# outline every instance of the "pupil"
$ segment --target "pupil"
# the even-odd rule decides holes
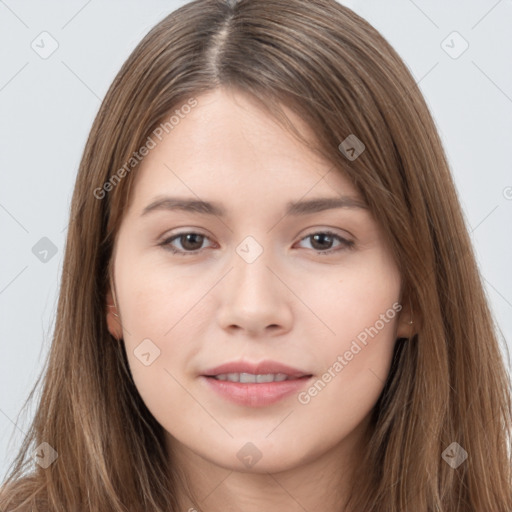
[[[202,235],[196,234],[187,234],[182,237],[182,244],[184,248],[191,250],[196,250],[198,247],[193,247],[194,245],[194,241],[193,243],[194,238],[199,237],[199,249],[200,248],[202,240]],[[192,240],[192,246],[191,248],[189,242],[191,238]],[[183,239],[185,239],[185,243],[183,243]],[[197,245],[197,240],[196,243]]]
[[[327,234],[318,234],[313,236],[315,243],[320,237],[320,239],[324,239],[327,238],[329,243],[331,236]],[[327,247],[323,246],[325,247],[320,247],[320,249],[324,249]]]

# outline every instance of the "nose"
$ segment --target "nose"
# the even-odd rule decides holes
[[[221,283],[220,294],[220,306],[217,317],[220,325],[224,330],[233,331],[243,331],[252,336],[258,336],[279,335],[291,329],[292,321],[292,313],[291,302],[293,294],[268,257],[266,250],[255,261],[248,263],[236,253],[233,258],[233,268]]]

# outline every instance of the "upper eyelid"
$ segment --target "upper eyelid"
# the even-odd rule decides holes
[[[348,235],[348,237],[335,231],[341,228],[324,227],[326,228],[313,228],[312,231],[309,231],[302,235],[300,237],[300,240],[313,234],[330,232],[331,233],[342,238],[352,238],[357,239],[349,231],[342,230]],[[188,228],[188,229],[177,233],[167,234],[162,235],[162,236],[158,238],[164,241],[177,236],[189,234],[198,234],[205,237],[210,238],[210,237],[207,233],[203,232],[201,228]],[[299,237],[297,234],[294,238]]]

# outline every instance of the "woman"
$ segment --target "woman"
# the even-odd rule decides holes
[[[373,28],[350,10],[330,0],[196,0],[172,13],[150,31],[125,63],[108,92],[92,128],[75,185],[55,331],[39,406],[31,429],[0,496],[1,510],[193,511],[264,510],[503,512],[512,510],[510,435],[512,411],[509,381],[444,152],[430,114],[416,84],[398,55]]]

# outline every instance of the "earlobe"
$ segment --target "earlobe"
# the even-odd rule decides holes
[[[115,339],[120,340],[122,337],[122,327],[120,321],[119,314],[117,308],[116,302],[113,295],[111,290],[109,289],[106,295],[106,310],[107,326],[110,333]]]
[[[405,303],[401,311],[398,319],[397,334],[396,338],[406,338],[410,340],[417,332],[418,327],[419,323],[417,318],[415,318],[414,312],[411,301],[404,301]]]

